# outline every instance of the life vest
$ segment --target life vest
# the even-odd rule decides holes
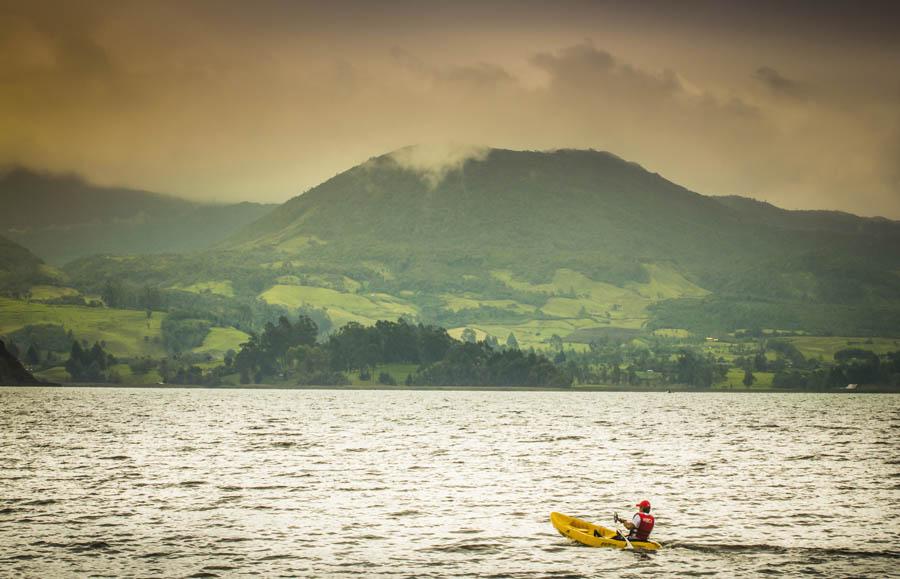
[[[636,513],[640,518],[640,523],[638,527],[632,531],[633,538],[637,540],[644,541],[648,540],[651,532],[654,526],[655,520],[653,516],[649,514],[641,512]]]

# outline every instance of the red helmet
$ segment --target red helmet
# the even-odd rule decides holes
[[[634,506],[644,508],[650,508],[651,506],[650,502],[647,500],[642,500],[642,501],[638,503]]]

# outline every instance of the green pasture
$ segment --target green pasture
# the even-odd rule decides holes
[[[715,389],[748,389],[743,383],[744,374],[744,370],[737,368],[730,368],[725,378],[725,380],[714,385]],[[750,389],[768,389],[772,387],[772,381],[775,374],[768,372],[754,372],[753,374],[755,379],[754,383],[748,388]]]
[[[518,324],[485,324],[477,323],[448,329],[448,333],[454,338],[459,339],[464,329],[468,327],[476,332],[477,339],[482,340],[486,334],[494,335],[501,344],[505,344],[507,338],[510,333],[514,334],[521,349],[535,348],[537,350],[545,350],[548,346],[547,341],[555,334],[564,339],[568,335],[578,329],[595,326],[596,322],[585,319],[552,319],[548,320],[531,320]],[[586,344],[566,343],[565,347],[581,351],[588,347]]]
[[[230,280],[213,280],[211,281],[198,282],[190,285],[183,286],[179,285],[173,286],[173,289],[195,293],[210,293],[227,297],[234,297],[234,289]]]
[[[641,329],[648,319],[647,307],[656,301],[682,297],[701,297],[707,295],[707,291],[692,283],[670,266],[663,264],[645,264],[645,268],[650,279],[647,283],[629,283],[621,287],[608,283],[594,281],[581,273],[570,269],[558,269],[549,283],[534,284],[516,279],[508,270],[493,270],[491,275],[512,289],[532,293],[545,295],[549,297],[541,309],[543,315],[562,318],[590,320],[615,327]]]
[[[50,300],[70,296],[75,296],[79,295],[78,290],[69,287],[42,285],[37,285],[30,288],[30,298],[34,300]]]
[[[807,358],[821,358],[826,361],[831,361],[837,351],[845,349],[860,349],[872,351],[880,355],[895,351],[900,351],[900,338],[874,338],[852,337],[828,337],[803,336],[795,337],[781,338],[792,343]]]
[[[0,335],[9,333],[25,326],[44,323],[60,324],[67,330],[73,331],[76,337],[91,342],[102,341],[106,342],[106,350],[118,357],[146,356],[157,357],[164,356],[165,352],[162,343],[153,340],[160,337],[160,325],[165,314],[155,312],[148,321],[144,311],[123,310],[77,306],[40,304],[4,298],[0,298]]]
[[[444,301],[444,309],[454,312],[470,310],[476,310],[482,307],[488,307],[511,311],[517,314],[530,314],[534,312],[534,307],[509,299],[483,299],[473,294],[466,293],[461,295],[443,294],[439,297]]]
[[[414,374],[418,367],[416,364],[401,364],[379,364],[372,373],[369,380],[361,380],[357,372],[347,373],[348,376],[353,386],[368,385],[374,386],[379,384],[378,377],[381,372],[386,372],[391,375],[398,385],[404,385],[409,374]]]
[[[649,275],[650,281],[644,284],[630,283],[625,286],[650,300],[659,300],[689,297],[703,297],[711,293],[706,290],[694,284],[688,280],[670,265],[655,263],[656,264],[647,263],[642,265]]]
[[[213,327],[207,335],[202,344],[191,351],[194,353],[208,353],[218,360],[223,360],[228,350],[240,351],[242,344],[248,341],[250,335],[235,328],[229,327]]]
[[[313,244],[324,245],[326,242],[319,238],[312,236],[297,235],[284,241],[280,241],[277,245],[278,249],[289,253],[300,252],[308,248]]]
[[[414,305],[393,296],[381,293],[359,294],[346,293],[327,288],[308,286],[284,285],[278,284],[258,296],[268,303],[295,309],[304,306],[326,309],[335,327],[340,327],[351,321],[372,325],[378,320],[395,320],[404,316],[418,316],[418,310]]]
[[[693,335],[688,330],[677,328],[661,328],[653,331],[653,335],[660,337],[674,339],[686,339],[691,337]]]

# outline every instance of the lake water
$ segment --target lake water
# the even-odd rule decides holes
[[[900,569],[900,395],[527,392],[0,388],[0,575],[46,577],[78,575],[141,576],[593,577],[605,572],[634,577],[657,574],[742,576],[816,574],[831,576],[886,576]],[[549,525],[549,512],[559,511],[611,526],[612,512],[632,513],[635,501],[651,499],[658,522],[652,537],[666,546],[655,554],[582,547],[563,538]]]

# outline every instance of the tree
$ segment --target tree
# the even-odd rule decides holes
[[[465,328],[462,332],[461,337],[461,341],[474,344],[477,340],[477,334],[473,329],[469,328]]]
[[[29,347],[26,353],[26,360],[27,364],[31,366],[37,366],[40,362],[40,355],[39,351],[33,342]]]
[[[620,384],[622,372],[618,364],[614,364],[612,368],[611,375],[611,380],[613,384]]]
[[[125,306],[126,298],[126,291],[122,282],[114,279],[107,279],[101,292],[101,297],[106,305],[107,307],[116,308]]]
[[[420,324],[417,329],[419,340],[419,362],[423,364],[429,364],[443,359],[453,346],[455,342],[443,328],[432,326],[425,326]]]
[[[506,347],[513,349],[519,349],[519,344],[514,334],[511,331],[507,338],[506,343]]]
[[[563,348],[563,340],[558,334],[554,334],[548,339],[548,343],[552,349],[556,350],[557,352],[561,352]]]
[[[749,369],[745,369],[744,376],[742,382],[744,386],[749,388],[756,380],[754,375]]]
[[[84,372],[83,362],[84,354],[82,347],[78,341],[73,341],[72,347],[71,347],[69,360],[65,364],[65,368],[66,370],[72,378],[77,380]]]
[[[149,311],[160,309],[162,304],[162,295],[158,287],[146,285],[142,289],[140,294],[139,303],[140,306]],[[150,317],[148,314],[148,320]]]
[[[764,351],[761,350],[755,355],[753,365],[753,371],[764,372],[768,370],[768,361]]]

